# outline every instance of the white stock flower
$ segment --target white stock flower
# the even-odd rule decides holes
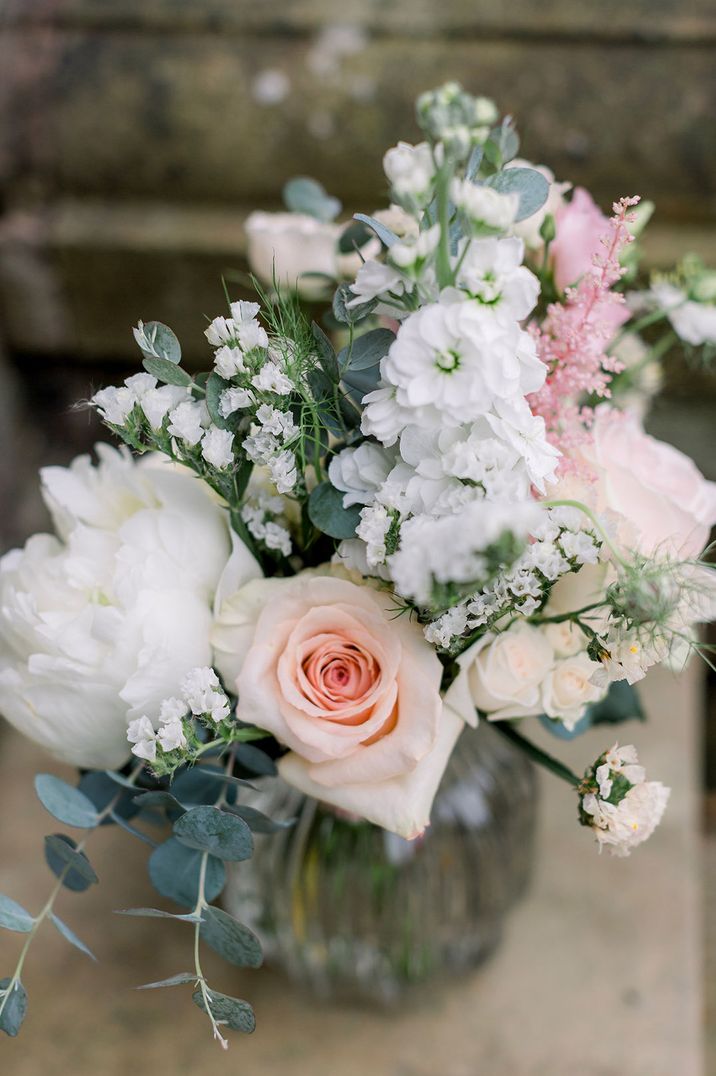
[[[599,699],[603,694],[590,680],[597,666],[584,652],[558,660],[544,680],[542,686],[542,700],[544,712],[548,717],[561,720],[567,729],[571,731],[584,714],[589,704]]]
[[[515,193],[502,193],[483,185],[479,185],[469,180],[453,179],[451,186],[451,197],[454,204],[464,212],[474,223],[505,232],[514,222],[519,208],[519,195]]]
[[[383,165],[386,176],[390,182],[394,199],[399,203],[406,202],[417,205],[425,205],[430,200],[435,169],[432,152],[429,144],[425,142],[414,145],[401,141],[386,152],[383,159]]]
[[[377,492],[386,480],[395,462],[395,453],[387,451],[379,445],[367,441],[356,448],[346,448],[332,458],[329,467],[329,478],[332,485],[344,494],[343,501],[344,509],[356,504],[368,505],[373,501]]]
[[[85,456],[68,468],[48,468],[43,474],[44,492],[61,536],[35,535],[23,549],[10,552],[0,561],[0,711],[16,727],[64,762],[87,768],[116,768],[128,756],[127,724],[144,715],[157,713],[162,700],[171,695],[187,668],[210,661],[209,634],[212,598],[230,552],[227,520],[207,487],[190,473],[148,457],[136,464],[128,454],[98,445],[99,465],[92,467]],[[261,573],[245,547],[243,569],[247,578]]]
[[[385,298],[389,294],[400,296],[406,292],[406,279],[400,271],[392,266],[373,260],[367,260],[359,269],[355,280],[350,286],[350,290],[355,297],[345,304],[349,310],[381,297]]]
[[[536,276],[523,265],[524,247],[519,239],[513,237],[504,239],[492,238],[463,240],[458,249],[456,260],[458,264],[455,288],[445,289],[441,295],[442,300],[461,301],[468,297],[478,302],[495,315],[511,320],[523,321],[534,308],[539,294],[539,282]]]
[[[219,470],[225,469],[233,463],[233,450],[234,434],[227,430],[223,430],[213,424],[203,435],[201,443],[201,449],[204,460]]]

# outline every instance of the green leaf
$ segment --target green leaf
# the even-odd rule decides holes
[[[141,808],[154,807],[159,807],[178,811],[183,814],[186,809],[175,796],[168,792],[163,790],[157,790],[143,792],[136,796],[132,802]]]
[[[182,387],[186,387],[192,384],[192,378],[183,370],[171,361],[167,359],[149,356],[144,358],[143,363],[144,369],[150,374],[166,384]]]
[[[337,384],[340,379],[340,374],[338,364],[333,346],[325,333],[317,323],[313,322],[311,328],[312,334],[317,346],[318,355],[321,366],[326,375],[332,383]]]
[[[235,758],[241,765],[253,773],[262,776],[274,776],[277,772],[276,764],[268,754],[254,745],[246,743],[235,745]]]
[[[342,207],[341,203],[337,198],[330,196],[319,182],[309,177],[294,177],[285,184],[283,190],[283,199],[286,206],[290,211],[307,215],[324,222],[329,222],[335,219],[340,212]]]
[[[181,361],[181,347],[175,334],[169,327],[160,322],[153,321],[146,323],[140,323],[133,331],[134,338],[146,359],[154,357],[168,360],[176,365]]]
[[[186,807],[209,803],[213,803],[217,797],[216,782],[225,779],[225,773],[223,769],[215,766],[202,765],[183,770],[174,780],[171,787],[173,795]]]
[[[205,395],[206,405],[212,422],[221,429],[228,429],[230,425],[228,421],[222,415],[219,408],[219,403],[220,397],[223,391],[230,387],[230,383],[222,378],[215,371],[209,374],[206,384]]]
[[[17,1036],[26,1014],[28,1001],[26,992],[21,982],[16,982],[11,993],[6,999],[5,994],[12,980],[9,978],[0,979],[0,1006],[3,1010],[0,1014],[0,1031],[4,1032],[11,1037]]]
[[[361,371],[378,365],[387,354],[390,347],[395,340],[395,334],[386,328],[377,328],[362,335],[353,340],[352,345],[343,348],[339,354],[338,361],[342,371]]]
[[[21,905],[3,894],[0,894],[0,927],[14,932],[23,933],[28,933],[33,927],[35,920]]]
[[[354,325],[365,319],[373,310],[377,304],[377,300],[372,300],[349,309],[347,303],[351,302],[355,297],[348,283],[339,285],[334,294],[332,308],[333,314],[337,321],[343,324]]]
[[[607,696],[602,700],[588,707],[588,713],[591,724],[614,724],[633,719],[644,721],[645,715],[636,689],[625,680],[620,680],[611,684]]]
[[[358,249],[362,248],[371,238],[372,230],[368,228],[360,221],[354,221],[349,223],[339,237],[338,248],[340,253],[345,254],[351,254]]]
[[[255,1030],[255,1018],[253,1010],[247,1002],[223,994],[212,990],[207,990],[212,1015],[217,1022],[221,1021],[234,1030],[250,1033]],[[197,989],[192,996],[192,1000],[203,1012],[207,1012],[206,1004],[201,990]]]
[[[549,192],[549,185],[545,177],[533,169],[521,167],[515,167],[503,170],[485,180],[486,185],[502,193],[517,193],[520,199],[516,221],[524,220],[534,214],[546,202]]]
[[[509,123],[505,121],[502,125],[493,129],[490,133],[489,142],[499,150],[499,159],[503,165],[514,159],[518,152],[520,143],[516,130]]]
[[[98,883],[98,878],[87,857],[84,853],[76,850],[76,843],[68,836],[64,834],[56,834],[50,836],[46,836],[44,841],[46,861],[51,870],[58,878],[62,877],[63,885],[70,890],[76,892],[82,892],[86,890],[93,884]]]
[[[273,820],[262,812],[250,806],[238,803],[226,809],[243,819],[255,833],[273,833],[291,827],[296,823],[294,818],[286,820]]]
[[[262,947],[253,932],[220,908],[209,906],[203,909],[200,935],[207,945],[228,962],[239,967],[259,968],[263,961]]]
[[[80,791],[59,778],[49,774],[40,774],[36,776],[34,784],[36,793],[40,801],[47,811],[57,819],[67,825],[78,828],[94,828],[99,823],[98,815],[91,800]]]
[[[192,809],[175,822],[173,828],[175,836],[186,847],[203,852],[208,852],[222,860],[233,861],[241,861],[250,858],[253,851],[253,841],[250,829],[244,821],[213,806],[203,805]]]
[[[68,925],[63,922],[57,915],[51,912],[49,917],[53,924],[61,935],[71,944],[91,958],[95,963],[97,959],[91,951],[77,936]]]
[[[378,237],[385,247],[389,248],[399,241],[399,237],[390,229],[374,218],[370,216],[360,213],[356,213],[353,219],[364,224],[372,230]]]
[[[375,365],[362,370],[350,370],[344,374],[342,380],[349,396],[360,406],[365,396],[377,388],[380,377],[380,365]]]
[[[343,493],[333,487],[330,482],[324,481],[313,490],[308,500],[308,511],[311,521],[318,530],[336,539],[346,539],[354,537],[356,529],[360,521],[360,506],[355,505],[345,509],[343,505]]]
[[[177,914],[168,912],[160,909],[148,908],[132,908],[126,909],[115,910],[114,914],[130,917],[155,918],[172,919],[180,921],[195,923],[200,921],[200,917],[193,913],[185,914]]]
[[[192,908],[196,905],[198,895],[202,853],[185,845],[173,836],[157,848],[149,858],[149,875],[152,883],[159,893],[181,905]],[[205,896],[208,902],[214,900],[224,888],[226,877],[225,867],[221,860],[210,855],[207,862],[205,882]]]
[[[167,987],[171,987],[197,981],[197,976],[196,972],[183,972],[160,981],[148,983],[135,987],[138,990],[147,990]]]

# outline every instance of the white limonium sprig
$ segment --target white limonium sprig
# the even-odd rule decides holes
[[[615,856],[627,857],[635,847],[650,837],[661,820],[670,796],[670,789],[658,782],[646,781],[644,768],[639,764],[636,750],[633,745],[620,746],[615,743],[608,751],[604,752],[586,772],[580,788],[580,822],[592,829],[600,851],[606,848]]]

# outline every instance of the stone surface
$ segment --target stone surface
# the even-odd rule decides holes
[[[210,1076],[235,1070],[256,1076],[472,1076],[686,1076],[702,1076],[701,965],[703,943],[697,802],[697,757],[701,670],[696,666],[682,682],[660,671],[647,680],[648,725],[621,727],[621,738],[636,741],[650,774],[674,786],[665,822],[651,841],[625,861],[597,855],[590,836],[575,823],[572,791],[551,777],[544,780],[537,877],[532,891],[509,920],[504,946],[481,972],[435,991],[417,1005],[389,1013],[318,1005],[269,971],[236,973],[207,956],[206,968],[216,987],[251,999],[260,1025],[251,1039],[234,1038],[228,1058],[210,1041],[202,1015],[191,1005],[185,988],[136,995],[130,986],[177,972],[192,962],[184,925],[111,917],[110,909],[154,901],[142,872],[146,849],[119,832],[107,829],[94,837],[88,850],[103,884],[83,896],[64,895],[60,911],[102,959],[100,968],[49,934],[28,961],[26,979],[31,1005],[23,1038],[0,1044],[3,1071],[19,1076],[66,1071],[75,1076],[120,1076],[139,1067],[148,1072]],[[32,771],[48,764],[36,749],[5,729],[0,744],[0,888],[34,909],[40,906],[50,881],[41,863],[41,836],[58,828],[32,799]],[[590,733],[567,746],[564,753],[575,768],[583,766],[612,740],[608,729]],[[12,968],[20,939],[0,934],[0,973]]]

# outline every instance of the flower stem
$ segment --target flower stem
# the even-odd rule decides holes
[[[436,254],[436,270],[438,286],[442,288],[448,286],[453,283],[453,275],[450,264],[450,209],[449,192],[452,175],[452,166],[449,161],[445,161],[438,173],[436,182],[437,218],[440,229],[440,236]]]
[[[533,761],[575,787],[581,786],[581,779],[571,769],[548,753],[544,751],[525,737],[508,721],[496,721],[490,724],[494,728],[518,747]]]

